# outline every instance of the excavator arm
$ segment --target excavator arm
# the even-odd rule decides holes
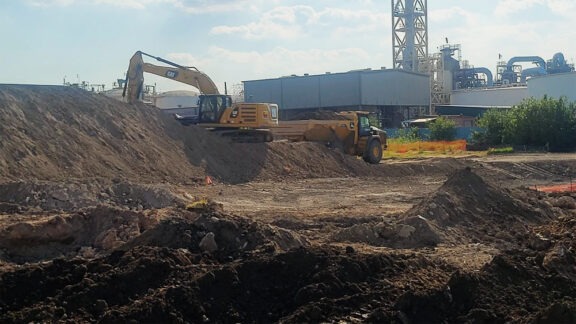
[[[146,72],[170,79],[193,86],[199,90],[202,95],[218,95],[220,94],[214,82],[204,73],[193,67],[186,67],[152,55],[139,51],[137,51],[132,57],[128,68],[123,96],[126,97],[128,102],[131,103],[138,101],[141,96],[144,80],[143,72]],[[172,67],[159,66],[144,62],[142,55],[148,56],[171,66]]]

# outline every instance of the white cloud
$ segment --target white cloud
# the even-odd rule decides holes
[[[224,34],[237,35],[246,39],[264,39],[268,38],[277,39],[294,39],[301,35],[305,32],[302,27],[308,25],[315,14],[314,9],[308,6],[296,6],[292,7],[276,7],[269,11],[262,14],[260,20],[256,22],[252,22],[242,25],[234,26],[222,25],[211,28],[211,34]]]
[[[145,9],[147,5],[157,3],[170,3],[174,0],[27,0],[27,4],[28,3],[33,6],[47,7],[54,6],[65,7],[75,5],[102,5],[120,7],[138,9]]]
[[[345,48],[330,50],[311,49],[303,50],[292,50],[282,47],[277,47],[265,52],[259,52],[253,51],[245,52],[235,51],[218,47],[214,47],[209,50],[210,56],[210,62],[206,62],[207,65],[222,65],[223,61],[227,67],[235,67],[247,70],[242,74],[254,78],[262,78],[279,77],[283,75],[311,73],[309,74],[320,74],[328,71],[335,72],[340,72],[361,67],[374,56],[361,48]]]
[[[73,4],[77,1],[75,0],[27,0],[26,3],[33,6],[45,7],[52,6],[68,6]]]
[[[281,5],[286,0],[220,0],[216,1],[206,0],[166,0],[166,2],[172,3],[176,8],[183,12],[190,14],[219,13],[231,13],[238,14],[241,12],[261,12],[263,7],[268,8]]]
[[[305,36],[309,28],[313,26],[326,27],[331,28],[331,33],[337,35],[350,34],[369,31],[374,31],[389,25],[389,15],[382,12],[376,12],[368,10],[353,10],[337,8],[328,8],[318,11],[310,6],[299,5],[290,7],[284,6],[275,8],[263,13],[258,21],[236,26],[223,25],[212,28],[211,32],[214,34],[223,34],[238,35],[247,39],[292,39]]]
[[[573,17],[574,13],[576,10],[576,2],[573,0],[547,0],[547,4],[551,11],[559,15],[570,17]]]
[[[247,11],[257,11],[261,4],[272,5],[281,1],[279,0],[268,1],[262,0],[223,0],[219,1],[197,0],[25,0],[28,5],[43,7],[57,6],[62,7],[76,5],[104,5],[118,7],[138,9],[145,9],[154,4],[166,4],[172,6],[181,12],[191,14],[216,13]]]
[[[310,17],[314,15],[314,9],[306,6],[297,6],[295,7],[277,7],[263,14],[259,21],[237,26],[231,26],[223,25],[214,27],[210,30],[212,34],[221,34],[238,35],[247,39],[263,39],[267,38],[280,39],[292,39],[302,35],[303,31],[302,26],[309,25]]]
[[[434,24],[447,23],[454,24],[455,20],[461,19],[467,24],[474,25],[482,20],[479,15],[469,10],[466,10],[460,7],[451,7],[449,8],[439,9],[430,11],[428,16],[429,20],[429,26],[434,26]]]
[[[509,14],[529,9],[534,6],[544,4],[547,0],[500,0],[497,5],[494,11],[495,15],[500,16],[505,16]]]
[[[194,67],[200,70],[203,65],[204,67],[206,61],[201,60],[189,53],[170,53],[166,55],[167,59],[181,65],[189,67]]]

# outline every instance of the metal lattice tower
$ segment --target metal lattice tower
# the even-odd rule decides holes
[[[402,69],[417,72],[419,71],[419,61],[428,59],[428,37],[427,14],[427,0],[392,0],[392,23],[393,31],[392,35],[393,41],[393,67],[396,69]]]

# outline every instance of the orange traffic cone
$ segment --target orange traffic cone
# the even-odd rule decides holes
[[[210,176],[206,176],[205,179],[205,183],[206,185],[210,185],[213,184],[212,180]]]

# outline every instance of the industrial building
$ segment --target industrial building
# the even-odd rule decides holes
[[[497,107],[505,109],[518,104],[528,97],[565,97],[571,101],[576,101],[576,75],[573,64],[568,64],[562,53],[558,52],[549,61],[537,56],[516,56],[506,61],[497,62],[497,68],[494,74],[487,67],[476,67],[461,59],[461,49],[459,44],[443,44],[438,53],[428,54],[427,0],[391,0],[392,10],[392,38],[393,68],[375,70],[367,69],[317,75],[290,76],[271,79],[244,81],[244,100],[250,102],[273,102],[279,104],[281,119],[288,119],[302,112],[313,110],[366,110],[376,113],[383,127],[401,127],[403,120],[432,115],[448,115],[469,124],[488,109]],[[524,69],[521,63],[535,65]]]
[[[557,98],[564,97],[569,101],[576,102],[576,72],[569,72],[567,73],[556,73],[539,76],[528,79],[527,82],[528,93],[530,97],[540,98],[547,94],[548,97]]]
[[[280,106],[280,119],[289,119],[303,112],[314,110],[332,110],[336,111],[355,110],[362,110],[375,112],[384,127],[392,127],[404,120],[428,113],[430,98],[429,90],[430,78],[425,74],[396,69],[384,69],[376,70],[366,69],[340,73],[329,73],[318,75],[291,76],[264,80],[244,81],[244,94],[246,102],[274,102]]]

